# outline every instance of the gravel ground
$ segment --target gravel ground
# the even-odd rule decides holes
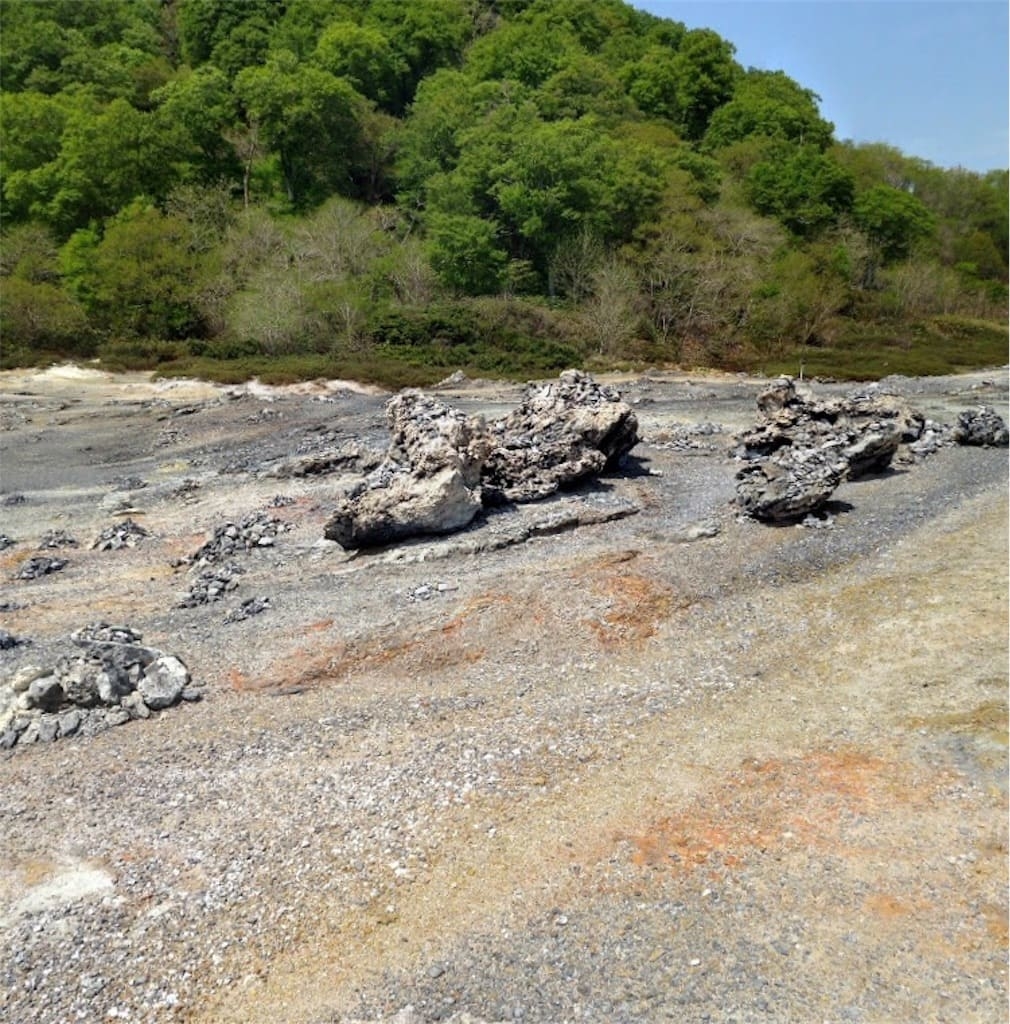
[[[0,752],[0,1020],[333,1024],[364,1021],[985,1021],[1005,1019],[1007,999],[1007,452],[958,448],[842,488],[823,528],[765,527],[735,517],[730,434],[753,421],[758,379],[660,373],[615,381],[638,412],[644,439],[621,472],[556,501],[496,517],[461,535],[354,556],[320,539],[339,477],[277,479],[262,475],[276,459],[352,440],[383,446],[382,394],[344,386],[226,389],[69,370],[2,374],[0,530],[18,543],[0,552],[0,627],[33,643],[0,652],[3,673],[59,652],[72,628],[101,619],[130,625],[187,663],[207,696],[97,735]],[[223,523],[263,510],[287,526],[271,546],[233,555],[245,571],[222,601],[180,608],[195,576],[185,560]],[[929,416],[942,421],[985,401],[1007,417],[1007,374],[891,382]],[[524,522],[572,508],[602,513],[634,504],[637,514],[472,554]],[[50,529],[78,538],[64,570],[27,582],[13,577]],[[445,400],[493,416],[518,402],[519,388],[477,384],[440,391]],[[90,542],[126,512],[152,534],[127,550],[96,552]],[[252,597],[269,599],[261,614],[225,621]],[[678,445],[688,424],[719,426]]]

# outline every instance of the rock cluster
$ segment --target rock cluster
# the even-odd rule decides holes
[[[46,742],[77,734],[89,735],[172,706],[181,699],[199,699],[200,691],[190,686],[190,674],[180,658],[141,643],[142,635],[129,627],[97,623],[71,633],[72,644],[81,652],[64,655],[53,664],[24,666],[0,685],[0,750],[19,744]]]
[[[53,529],[47,531],[42,537],[38,546],[38,550],[53,550],[65,547],[78,547],[78,541],[62,529]]]
[[[270,597],[254,596],[246,599],[237,607],[233,609],[226,615],[224,620],[226,624],[243,621],[249,618],[262,613],[271,607]]]
[[[232,562],[221,565],[212,566],[199,573],[191,583],[188,592],[179,604],[180,608],[189,608],[218,601],[237,588],[239,576],[246,572],[239,564]]]
[[[133,548],[142,540],[151,535],[147,529],[128,518],[103,530],[93,543],[91,548],[101,551],[119,550],[125,547]]]
[[[573,370],[562,372],[558,381],[529,388],[519,408],[489,425],[418,391],[407,390],[390,400],[385,413],[393,437],[385,459],[342,497],[325,528],[325,536],[347,548],[378,546],[416,535],[450,533],[468,526],[484,507],[539,499],[614,466],[638,441],[636,416],[614,389],[598,385],[589,375]]]
[[[289,527],[279,519],[269,516],[266,512],[258,511],[245,515],[238,523],[228,522],[215,528],[213,536],[198,549],[189,559],[190,563],[198,567],[217,563],[238,553],[273,546],[279,534],[286,532]]]
[[[915,442],[923,433],[925,420],[896,396],[875,386],[842,399],[823,401],[798,390],[791,378],[780,378],[758,396],[757,403],[763,421],[738,436],[734,455],[747,463],[738,474],[737,501],[746,514],[769,522],[801,518],[822,508],[841,481],[888,469],[901,443]]]
[[[57,571],[64,569],[68,563],[68,559],[52,556],[34,556],[23,562],[15,576],[17,580],[32,580]]]
[[[960,414],[957,423],[953,429],[953,438],[956,443],[962,445],[986,447],[1007,447],[1010,440],[1007,426],[995,410],[988,406],[983,406],[975,410],[968,410]]]

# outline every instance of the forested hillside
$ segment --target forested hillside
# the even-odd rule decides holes
[[[2,0],[0,125],[2,357],[6,366],[66,356],[220,377],[352,374],[393,383],[438,379],[450,370],[527,375],[574,365],[673,363],[770,370],[786,368],[853,376],[930,372],[1006,361],[1008,173],[941,169],[891,147],[838,142],[813,93],[785,74],[740,67],[731,40],[644,13],[614,0]]]

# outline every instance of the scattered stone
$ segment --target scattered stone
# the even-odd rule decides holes
[[[150,532],[130,518],[128,518],[103,530],[93,543],[91,548],[102,551],[119,550],[123,548],[133,548],[142,540],[150,536]]]
[[[31,580],[40,578],[45,575],[62,570],[69,563],[66,559],[50,556],[33,556],[24,562],[16,574],[14,579],[23,580]]]
[[[982,406],[975,410],[968,410],[960,414],[953,430],[953,439],[958,445],[989,447],[1007,447],[1010,442],[1010,434],[1003,420],[992,407]]]
[[[255,596],[246,599],[236,608],[231,610],[225,617],[225,623],[233,623],[238,622],[260,614],[272,606],[269,598]]]
[[[13,493],[6,495],[0,500],[0,504],[7,507],[25,504],[28,500],[25,495],[19,492],[13,492]]]
[[[355,441],[349,441],[338,447],[325,447],[283,459],[262,471],[259,475],[269,478],[296,478],[322,475],[340,471],[347,472],[366,473],[378,466],[382,460],[382,454],[366,447]]]
[[[197,567],[213,564],[240,552],[246,552],[259,548],[273,546],[278,535],[288,530],[289,526],[278,519],[271,517],[265,512],[257,511],[246,515],[238,523],[228,522],[216,528],[212,537],[191,556],[190,562]]]
[[[0,613],[6,613],[18,611],[30,607],[30,605],[13,601],[5,600],[0,602]]]
[[[297,499],[291,496],[278,494],[273,497],[269,504],[272,508],[287,507],[295,504]]]
[[[11,650],[19,646],[30,644],[30,640],[26,638],[18,637],[6,630],[0,628],[0,650]]]
[[[8,535],[4,533],[0,533],[0,550],[4,550],[15,545],[16,541],[14,540]]]
[[[674,424],[648,439],[648,443],[654,448],[684,453],[716,451],[718,447],[716,443],[708,439],[721,434],[723,429],[721,425],[709,422],[696,424]]]
[[[62,529],[54,529],[46,532],[41,539],[38,550],[52,550],[67,547],[78,547],[78,541]]]

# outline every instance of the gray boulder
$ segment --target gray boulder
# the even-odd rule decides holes
[[[637,417],[614,388],[598,384],[591,376],[579,370],[566,370],[556,382],[531,387],[519,408],[488,426],[493,445],[481,473],[486,504],[537,500],[586,478],[616,467],[620,461],[639,441]]]
[[[966,446],[1007,447],[1010,440],[1007,426],[994,409],[988,406],[983,406],[975,410],[968,410],[960,414],[953,432],[953,438],[957,444]]]
[[[172,655],[162,655],[150,663],[139,681],[137,689],[147,707],[152,710],[160,710],[175,704],[180,698],[183,690],[190,681],[189,671],[179,659]]]
[[[386,414],[393,438],[385,461],[340,499],[324,530],[325,537],[349,548],[379,546],[417,535],[449,533],[467,526],[482,508],[480,482],[482,464],[489,447],[482,421],[470,418],[417,390],[407,390],[394,397],[387,405]]]
[[[767,458],[748,462],[737,474],[737,502],[744,513],[764,522],[786,522],[799,520],[824,506],[848,471],[847,458],[837,447],[803,448],[788,447]]]

